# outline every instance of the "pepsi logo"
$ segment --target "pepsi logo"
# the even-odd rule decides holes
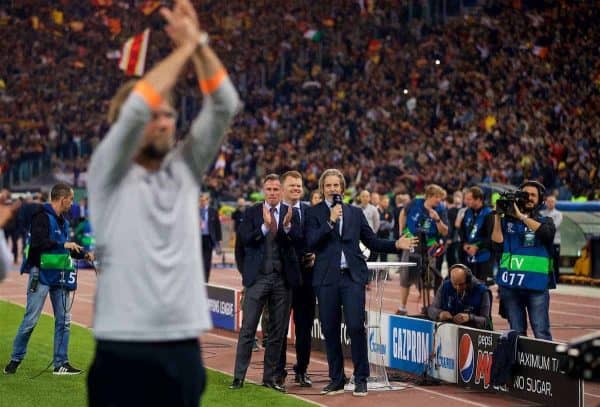
[[[473,376],[474,370],[474,352],[472,340],[470,336],[464,333],[461,338],[459,344],[458,358],[460,375],[464,383],[468,383]]]

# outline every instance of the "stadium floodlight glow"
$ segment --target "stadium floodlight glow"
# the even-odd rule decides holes
[[[403,92],[405,95],[408,94],[408,90],[406,89],[404,89]]]

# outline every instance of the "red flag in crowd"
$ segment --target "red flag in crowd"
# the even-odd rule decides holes
[[[146,29],[144,32],[128,39],[123,46],[119,63],[119,68],[125,72],[129,76],[133,75],[142,76],[144,72],[146,56],[149,39],[150,30]]]

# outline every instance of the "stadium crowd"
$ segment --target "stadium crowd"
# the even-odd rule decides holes
[[[380,192],[420,192],[432,181],[451,191],[482,182],[520,183],[525,179],[538,179],[560,199],[599,199],[600,88],[599,31],[595,28],[600,12],[594,2],[548,2],[545,9],[512,8],[503,0],[434,26],[421,19],[407,19],[405,0],[362,2],[335,0],[307,5],[302,1],[258,1],[250,7],[246,1],[207,1],[200,4],[201,17],[245,104],[205,184],[215,198],[230,199],[259,190],[256,180],[269,173],[295,168],[301,171],[308,191],[316,188],[318,175],[326,168],[340,168],[354,187]],[[105,115],[109,98],[125,79],[113,57],[126,39],[148,27],[158,28],[156,12],[145,15],[139,8],[152,2],[130,1],[62,1],[54,6],[35,0],[0,5],[0,29],[3,51],[0,56],[0,160],[3,172],[30,157],[51,156],[55,165],[66,172],[85,173],[89,156],[107,129]],[[199,109],[194,86],[180,86],[180,125],[185,128]],[[167,37],[157,29],[151,33],[148,67],[170,48]],[[195,80],[190,69],[187,81]]]

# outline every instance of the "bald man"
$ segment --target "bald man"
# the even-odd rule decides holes
[[[490,317],[491,303],[491,293],[487,287],[473,276],[471,271],[467,266],[460,264],[454,264],[449,271],[449,277],[442,284],[438,290],[432,304],[428,309],[428,315],[431,320],[443,322],[452,322],[456,324],[468,326],[480,329],[491,329],[491,321]]]

